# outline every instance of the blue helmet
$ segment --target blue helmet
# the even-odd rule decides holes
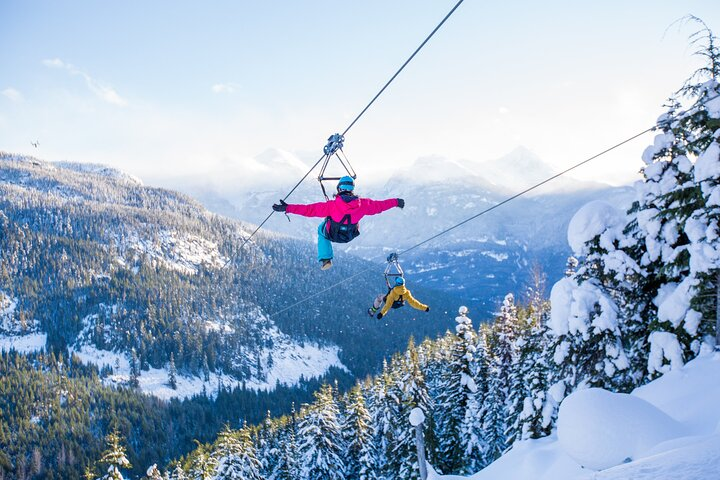
[[[339,181],[337,188],[338,191],[353,191],[354,189],[354,180],[352,177],[348,176],[343,176]]]
[[[397,286],[401,286],[405,284],[405,281],[403,277],[399,276],[395,278],[395,285]]]

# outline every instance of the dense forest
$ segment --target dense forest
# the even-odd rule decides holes
[[[15,355],[6,359],[0,382],[3,431],[20,433],[9,443],[2,442],[3,473],[46,476],[57,470],[65,477],[77,478],[113,426],[132,442],[128,455],[138,465],[179,456],[193,448],[193,440],[213,439],[224,423],[237,427],[243,420],[254,424],[267,414],[280,415],[309,399],[321,380],[308,373],[297,385],[270,385],[270,392],[245,389],[244,381],[263,382],[274,357],[287,344],[337,345],[343,367],[316,374],[344,389],[355,379],[377,371],[384,358],[401,349],[410,336],[434,336],[451,326],[443,312],[451,304],[445,295],[419,288],[413,292],[437,311],[429,314],[397,310],[383,322],[367,317],[366,309],[382,284],[383,267],[340,254],[336,266],[328,273],[317,270],[312,245],[262,231],[240,251],[251,226],[210,214],[194,201],[174,192],[144,186],[112,169],[65,164],[59,165],[0,152],[0,338],[19,338],[40,332],[48,336],[42,357]],[[207,389],[191,399],[162,402],[138,392],[138,381],[152,368],[163,368],[182,378],[209,380]],[[130,380],[112,389],[106,381],[115,366],[81,367],[71,353],[84,345],[125,358],[131,365]],[[96,410],[77,407],[43,433],[43,423],[34,424],[32,411],[59,401],[58,413],[69,407],[57,382],[77,390],[75,396],[98,406]],[[336,282],[338,286],[300,306],[272,315]],[[42,469],[31,467],[36,450],[41,452]],[[351,282],[341,282],[361,269],[369,273]],[[217,387],[220,374],[233,381]],[[55,456],[64,446],[70,456]],[[122,425],[113,425],[111,418],[122,418]],[[149,439],[158,441],[159,448],[145,443]],[[67,380],[52,380],[52,372]]]
[[[129,460],[139,468],[130,471],[139,477],[145,470],[140,466],[152,463],[163,464],[195,447],[197,441],[211,441],[226,424],[240,428],[245,422],[258,424],[268,415],[278,416],[290,411],[296,402],[308,402],[323,383],[331,380],[342,390],[352,385],[353,379],[347,372],[332,371],[324,378],[303,380],[298,386],[290,387],[278,384],[272,392],[250,390],[235,386],[225,386],[208,393],[214,397],[202,395],[182,400],[163,401],[128,387],[112,388],[103,385],[95,367],[84,365],[75,358],[67,360],[52,353],[25,355],[3,351],[0,361],[0,478],[79,478],[85,467],[92,464],[102,451],[106,435],[115,429],[127,442]]]
[[[371,275],[343,284],[297,308],[266,317],[315,293],[319,289],[367,268],[369,264],[345,255],[332,272],[316,271],[311,245],[261,232],[242,251],[238,250],[247,234],[244,225],[210,214],[189,198],[166,190],[144,187],[122,177],[58,167],[32,159],[0,153],[0,288],[7,296],[18,299],[17,320],[26,329],[47,332],[49,347],[60,351],[73,344],[84,329],[86,340],[99,349],[136,352],[143,369],[167,365],[172,352],[178,370],[199,375],[205,365],[240,379],[262,378],[264,372],[256,368],[264,350],[274,347],[267,331],[274,325],[294,339],[340,345],[343,364],[360,376],[375,370],[383,357],[401,348],[409,335],[434,335],[448,327],[432,314],[413,322],[414,315],[398,315],[389,327],[380,322],[363,323],[365,309],[382,283],[382,266],[378,265],[375,282]],[[417,293],[441,309],[450,305],[443,296],[421,290]],[[358,339],[371,340],[364,346]]]

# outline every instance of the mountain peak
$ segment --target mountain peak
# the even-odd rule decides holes
[[[415,162],[409,167],[399,170],[394,177],[400,179],[422,184],[431,183],[442,182],[450,180],[465,180],[478,177],[475,173],[458,162],[439,155],[428,155],[417,158]]]

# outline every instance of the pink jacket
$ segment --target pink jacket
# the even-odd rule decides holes
[[[398,202],[396,198],[384,200],[375,200],[364,198],[355,197],[347,203],[339,194],[334,200],[304,205],[298,204],[288,204],[286,212],[308,217],[331,217],[335,222],[340,222],[346,214],[350,214],[351,223],[357,224],[363,216],[379,214],[391,208],[398,206]]]

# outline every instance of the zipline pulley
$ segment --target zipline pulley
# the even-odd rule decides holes
[[[323,181],[336,181],[346,175],[346,174],[356,180],[357,175],[343,151],[344,139],[343,135],[337,133],[330,136],[327,143],[323,149],[324,157],[321,159],[322,163],[318,178],[323,194],[328,201],[329,199]],[[340,175],[326,176],[326,170],[332,157],[336,157],[346,172]]]
[[[385,269],[384,275],[387,287],[391,289],[396,285],[395,280],[397,278],[404,278],[404,273],[401,267],[399,262],[397,253],[391,253],[387,258],[388,264]]]

